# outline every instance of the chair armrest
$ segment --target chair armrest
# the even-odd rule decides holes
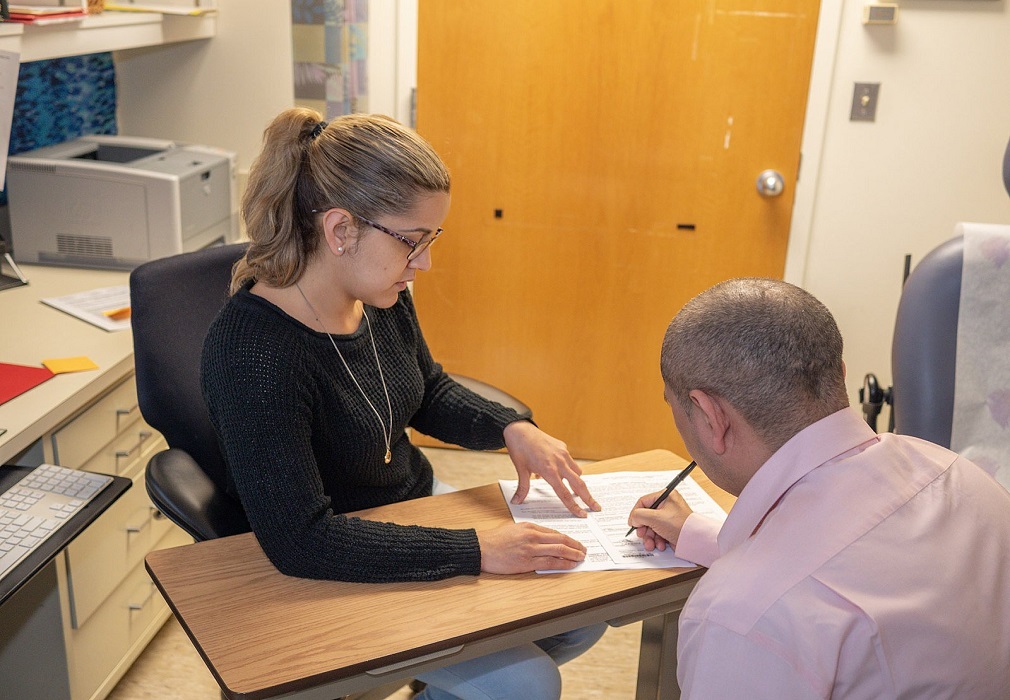
[[[146,465],[146,489],[153,504],[170,520],[199,541],[248,532],[250,527],[241,506],[209,477],[188,453],[180,449],[169,449],[156,453]]]
[[[532,419],[532,409],[517,398],[493,386],[479,380],[463,375],[447,373],[450,378],[477,394],[485,398],[503,405],[514,410],[524,419]]]

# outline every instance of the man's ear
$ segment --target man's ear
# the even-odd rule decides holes
[[[323,213],[322,222],[324,241],[327,247],[334,256],[341,256],[348,249],[349,233],[354,224],[353,216],[347,210],[339,208],[332,208]]]
[[[730,417],[726,411],[722,399],[699,389],[690,390],[689,396],[697,414],[695,428],[707,443],[712,451],[716,454],[723,455],[726,450],[726,439],[730,424]]]

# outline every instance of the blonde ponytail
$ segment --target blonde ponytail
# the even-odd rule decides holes
[[[387,116],[350,114],[325,123],[317,111],[298,107],[283,112],[265,129],[263,149],[252,166],[241,206],[250,245],[246,254],[234,267],[231,288],[232,294],[251,278],[279,288],[289,286],[299,279],[319,245],[322,233],[313,210],[341,206],[356,215],[372,219],[409,210],[421,194],[449,191],[450,179],[444,164],[428,143],[415,133]]]

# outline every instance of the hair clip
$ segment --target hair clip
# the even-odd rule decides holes
[[[318,137],[323,130],[328,126],[328,122],[324,121],[319,121],[313,128],[310,137],[313,140]]]

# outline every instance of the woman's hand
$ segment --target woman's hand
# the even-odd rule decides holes
[[[481,553],[481,570],[488,573],[505,574],[523,573],[538,570],[565,570],[573,568],[585,558],[585,547],[573,538],[551,529],[527,522],[505,524],[494,529],[477,532]]]
[[[522,503],[528,494],[531,476],[538,475],[550,484],[568,510],[579,517],[586,517],[586,511],[579,506],[572,494],[578,495],[587,506],[596,512],[602,509],[599,503],[593,498],[581,477],[582,471],[568,451],[565,443],[545,433],[528,421],[517,421],[505,427],[504,436],[508,452],[518,475],[518,488],[512,499],[513,504]]]
[[[635,527],[647,551],[657,550],[664,551],[668,545],[674,548],[687,517],[693,512],[681,495],[675,491],[671,492],[668,498],[656,509],[649,508],[663,492],[658,491],[639,499],[631,511],[628,521],[629,527]]]

